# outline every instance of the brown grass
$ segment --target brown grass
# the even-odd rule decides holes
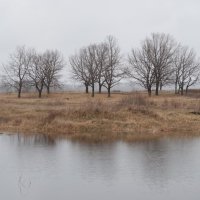
[[[25,94],[21,99],[17,99],[15,94],[0,94],[0,132],[11,132],[29,134],[43,134],[51,136],[61,136],[73,139],[99,141],[120,139],[130,141],[149,139],[170,136],[187,136],[200,135],[200,101],[197,97],[189,96],[180,97],[169,93],[164,93],[157,97],[153,96],[150,98],[144,93],[129,93],[113,94],[111,98],[107,98],[106,94],[96,95],[95,98],[91,98],[90,95],[79,93],[62,93],[58,94],[52,94],[41,99],[36,98],[36,94]]]

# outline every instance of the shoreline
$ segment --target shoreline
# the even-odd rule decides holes
[[[15,135],[21,136],[26,138],[27,137],[43,137],[52,141],[57,140],[65,140],[77,142],[87,142],[91,143],[112,142],[128,142],[128,143],[152,141],[166,139],[182,139],[199,138],[200,140],[200,134],[190,134],[192,135],[186,134],[172,134],[148,135],[148,136],[144,134],[145,135],[138,135],[132,136],[132,135],[127,137],[123,135],[114,137],[91,137],[91,135],[83,134],[80,138],[80,134],[74,135],[75,136],[63,135],[53,135],[37,133],[19,133],[2,131],[0,132],[0,136],[2,135],[13,136],[17,136]]]
[[[27,94],[21,99],[17,99],[14,94],[0,94],[0,132],[20,133],[26,135],[32,135],[35,133],[53,137],[62,137],[74,140],[86,140],[97,141],[118,140],[131,141],[155,139],[165,137],[200,136],[200,117],[199,113],[200,105],[200,101],[197,97],[179,96],[169,93],[164,93],[157,97],[153,96],[149,98],[146,93],[135,93],[113,94],[111,98],[107,98],[105,94],[99,94],[92,98],[88,95],[81,93],[66,93],[52,94],[41,99],[34,98],[34,94]]]

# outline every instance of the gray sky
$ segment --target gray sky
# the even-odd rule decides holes
[[[0,63],[6,62],[8,55],[14,51],[17,45],[25,45],[28,47],[33,47],[39,50],[52,49],[57,49],[61,51],[66,58],[80,48],[93,42],[100,42],[108,35],[112,34],[117,38],[124,54],[130,51],[131,47],[137,47],[144,38],[153,32],[164,32],[173,35],[177,41],[194,48],[200,56],[200,0],[97,0],[8,0],[0,0]]]

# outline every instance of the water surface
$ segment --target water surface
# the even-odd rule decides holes
[[[134,143],[115,142],[111,143],[90,143],[72,142],[65,140],[55,140],[43,136],[31,137],[0,135],[0,199],[11,200],[64,200],[68,199],[75,200],[119,200],[123,199],[128,200],[143,200],[147,199],[158,200],[178,200],[176,199],[186,200],[190,199],[195,200],[200,200],[200,139],[165,139],[146,142]]]

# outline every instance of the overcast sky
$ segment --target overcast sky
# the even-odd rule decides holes
[[[33,47],[41,51],[48,49],[57,49],[61,51],[66,58],[81,47],[94,42],[100,42],[108,35],[114,35],[118,40],[123,53],[126,54],[133,47],[137,47],[144,38],[154,32],[164,32],[173,35],[177,41],[194,48],[200,56],[200,0],[97,0],[8,0],[0,0],[0,63],[6,62],[8,55],[14,51],[17,45],[25,45],[28,47]]]

